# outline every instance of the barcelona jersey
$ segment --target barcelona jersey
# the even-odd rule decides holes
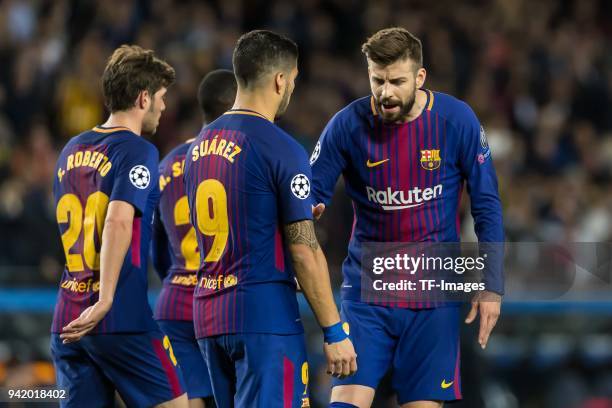
[[[189,207],[183,180],[183,173],[186,154],[192,139],[175,148],[159,163],[159,183],[161,194],[158,209],[154,217],[153,234],[153,260],[158,273],[163,280],[163,286],[157,301],[154,315],[156,319],[192,321],[193,317],[192,307],[193,301],[193,292],[197,281],[196,274],[200,261],[200,256],[194,227],[190,223]]]
[[[463,188],[467,185],[476,232],[480,242],[504,242],[502,212],[494,167],[484,130],[470,107],[463,102],[446,94],[424,90],[427,96],[426,104],[421,114],[410,122],[398,124],[385,123],[376,112],[373,96],[358,99],[336,114],[326,126],[311,157],[313,176],[313,200],[329,205],[338,176],[343,175],[346,190],[353,203],[354,223],[347,256],[343,264],[343,285],[342,294],[344,300],[360,301],[362,244],[366,242],[459,242],[459,218],[458,209]],[[502,267],[495,265],[484,278],[488,290],[503,293]],[[425,302],[412,307],[431,307]]]
[[[112,308],[91,333],[137,332],[157,329],[147,298],[147,257],[151,232],[151,223],[153,212],[159,198],[158,181],[158,152],[154,145],[123,127],[105,128],[98,126],[71,139],[63,149],[56,164],[53,188],[58,226],[66,258],[66,263],[62,276],[53,319],[52,332],[61,333],[63,327],[79,316],[83,311],[98,300],[100,271],[100,253],[103,228],[109,203],[117,199],[129,203],[135,208],[131,242],[120,272]]]
[[[311,171],[305,150],[291,137],[260,114],[246,110],[231,110],[205,127],[187,151],[185,162],[185,186],[200,253],[200,260],[194,297],[194,322],[197,338],[226,334],[245,333],[298,334],[303,332],[295,291],[294,273],[282,236],[283,226],[296,221],[312,219],[310,192]]]

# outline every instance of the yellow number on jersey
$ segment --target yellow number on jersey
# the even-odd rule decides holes
[[[190,270],[198,270],[200,261],[199,257],[198,246],[195,229],[191,226],[181,242],[181,252],[185,260],[185,269]],[[190,224],[189,213],[189,209],[187,196],[182,196],[176,203],[174,209],[174,217],[175,225],[178,226]]]
[[[92,270],[100,270],[100,253],[96,250],[95,243],[95,235],[97,230],[98,243],[101,243],[102,231],[110,198],[104,193],[99,191],[90,195],[87,199],[85,210],[85,215],[83,225],[84,240],[83,255],[86,265]]]
[[[303,395],[306,395],[307,393],[309,377],[308,368],[308,363],[304,361],[301,368],[301,372],[302,382],[305,387],[304,390]]]
[[[196,207],[197,225],[200,232],[205,235],[215,237],[212,246],[205,258],[205,262],[216,262],[221,258],[226,246],[229,234],[229,227],[226,191],[222,183],[215,179],[207,179],[198,185],[196,192]]]
[[[70,250],[77,241],[79,237],[82,228],[83,214],[82,206],[77,196],[73,194],[65,194],[59,199],[56,210],[57,223],[69,223],[68,227],[61,237],[66,259],[66,263],[67,267],[70,272],[79,272],[84,270],[82,258],[80,254],[71,254]]]
[[[105,219],[109,201],[109,197],[104,193],[99,191],[92,194],[87,198],[84,217],[81,202],[77,196],[69,193],[62,196],[58,202],[56,210],[56,217],[59,224],[68,223],[68,227],[62,235],[62,242],[66,258],[66,264],[69,272],[80,272],[84,270],[83,257],[88,268],[92,270],[99,270],[100,266],[99,252],[96,250],[95,241],[95,235],[97,230],[98,242],[101,242],[102,227]],[[83,254],[69,252],[81,236],[83,230]]]
[[[168,351],[169,356],[174,366],[177,366],[177,360],[175,356],[169,339],[168,336],[164,336],[163,341],[163,345],[164,349]]]

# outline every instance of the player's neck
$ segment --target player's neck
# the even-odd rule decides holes
[[[410,111],[407,116],[403,121],[403,123],[411,122],[415,119],[420,116],[424,109],[427,101],[427,93],[421,89],[417,89],[415,97],[415,101]]]
[[[269,99],[262,93],[242,92],[238,91],[234,104],[231,109],[235,110],[244,109],[256,112],[262,115],[271,122],[274,122],[277,110],[277,107],[270,104]]]
[[[107,120],[102,126],[107,128],[114,127],[125,127],[129,129],[134,133],[141,136],[142,126],[142,119],[135,117],[134,113],[128,112],[115,112],[110,114],[109,118]]]

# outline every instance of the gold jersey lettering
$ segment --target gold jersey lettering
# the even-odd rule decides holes
[[[83,167],[88,166],[91,158],[91,151],[87,150],[89,151],[85,151],[84,153],[82,165]]]
[[[81,167],[86,167],[95,169],[104,177],[110,171],[112,164],[107,156],[98,151],[88,150],[78,151],[66,157],[66,167],[65,171],[60,169],[62,171],[57,173],[60,183],[65,173]]]
[[[192,148],[192,161],[194,162],[208,155],[215,155],[223,157],[231,163],[234,163],[236,157],[242,150],[240,146],[236,145],[234,141],[229,141],[219,137],[217,134],[212,140],[203,140]],[[174,177],[178,177],[174,173],[174,167],[178,162],[173,165],[173,173]],[[181,172],[184,168],[184,160],[182,165]]]

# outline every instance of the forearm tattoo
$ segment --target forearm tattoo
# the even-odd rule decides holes
[[[303,244],[309,246],[313,250],[317,250],[319,246],[316,236],[313,222],[310,220],[305,220],[286,225],[285,228],[285,237],[287,240],[288,244]]]

